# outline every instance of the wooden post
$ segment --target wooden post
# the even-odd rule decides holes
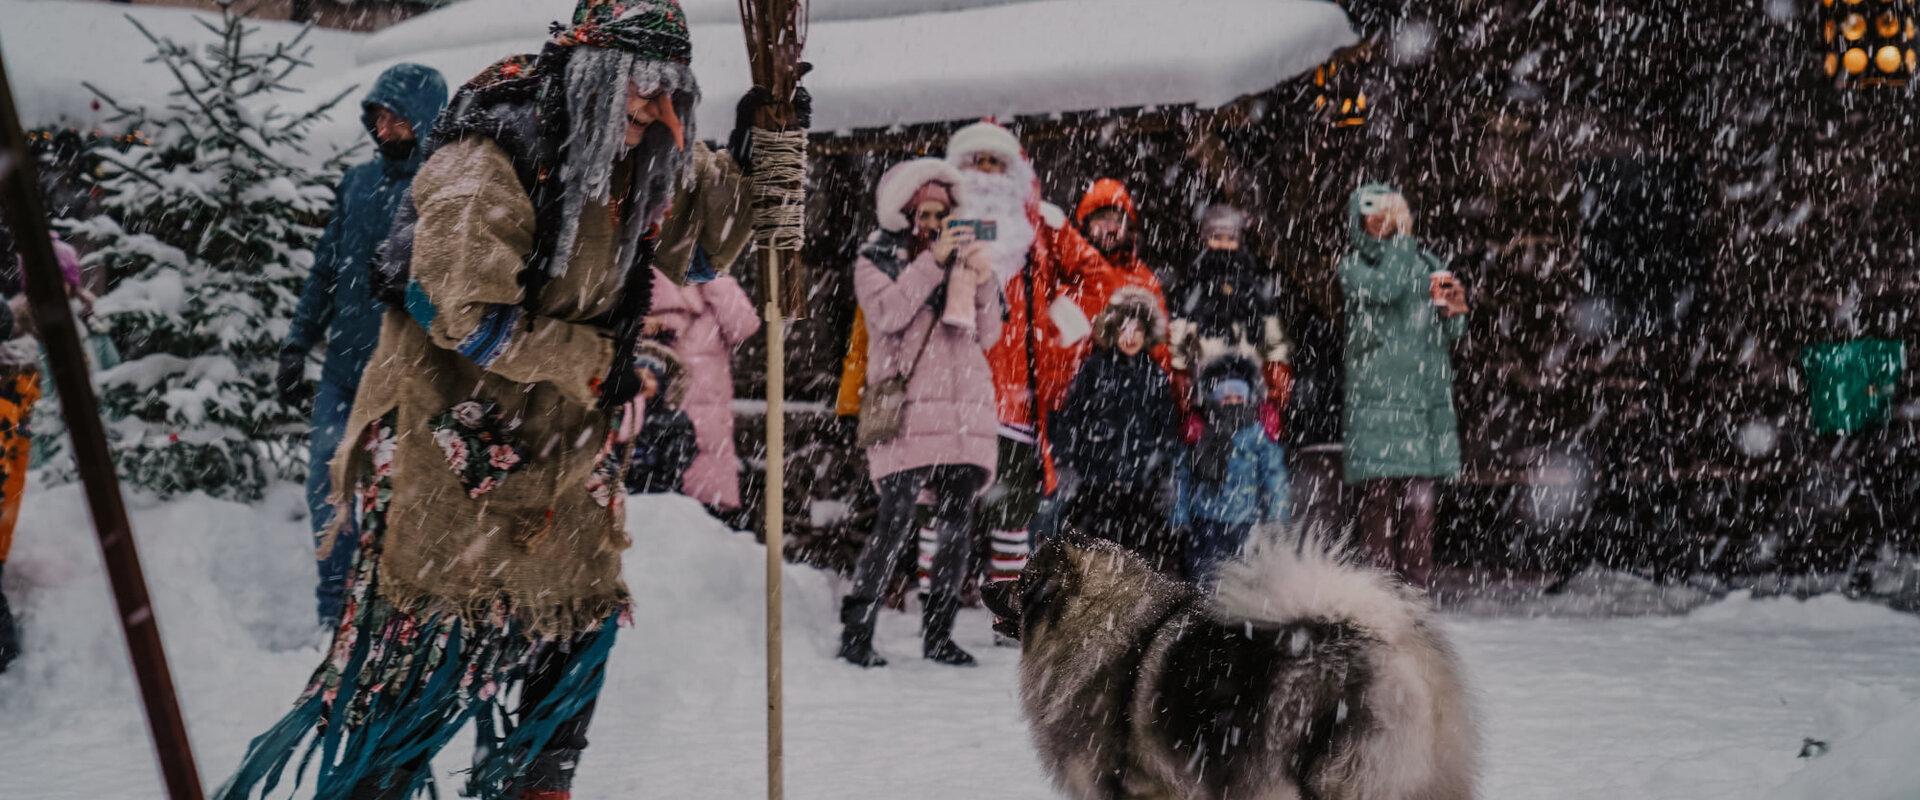
[[[767,382],[765,496],[766,594],[767,746],[768,800],[781,800],[784,795],[783,758],[783,725],[782,572],[784,557],[784,317],[780,280],[780,252],[772,248],[765,248],[765,325],[767,337]]]
[[[4,63],[0,59],[0,201],[23,258],[30,313],[47,354],[110,582],[169,799],[202,800],[202,789],[124,505],[90,379],[77,321],[72,314],[39,199],[32,154],[18,117]]]

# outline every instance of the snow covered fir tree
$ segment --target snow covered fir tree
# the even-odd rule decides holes
[[[249,41],[253,28],[234,3],[221,3],[221,17],[199,20],[218,38],[203,48],[183,46],[130,19],[155,49],[150,68],[168,72],[177,83],[164,107],[151,109],[95,91],[123,122],[146,134],[146,142],[122,151],[102,148],[97,185],[104,214],[61,222],[63,229],[95,250],[87,258],[118,282],[97,306],[126,362],[97,376],[120,470],[128,482],[164,496],[194,491],[238,499],[256,498],[301,452],[288,442],[304,434],[304,410],[282,402],[273,391],[276,349],[286,330],[332,197],[330,173],[293,163],[309,129],[339,98],[295,115],[276,110],[276,95],[294,93],[287,79],[305,66],[303,37],[262,47]]]

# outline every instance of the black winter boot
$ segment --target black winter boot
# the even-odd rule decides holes
[[[977,660],[952,641],[951,635],[959,604],[958,598],[940,593],[933,593],[923,609],[923,657],[937,663],[953,666],[974,666]]]
[[[868,609],[875,600],[850,596],[843,599],[840,617],[843,627],[838,657],[862,668],[885,667],[888,662],[873,647],[874,625],[866,621]]]

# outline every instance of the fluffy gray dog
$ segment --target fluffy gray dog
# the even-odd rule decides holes
[[[1069,535],[1053,538],[1034,555],[1021,578],[991,587],[986,602],[1000,617],[995,629],[1022,640],[1021,695],[1040,757],[1068,797],[1085,800],[1466,800],[1474,797],[1477,734],[1460,666],[1423,596],[1384,574],[1353,565],[1329,544],[1280,538],[1223,568],[1213,596],[1157,573],[1136,557],[1111,543]]]

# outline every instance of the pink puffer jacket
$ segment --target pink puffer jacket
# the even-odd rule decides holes
[[[694,425],[699,452],[683,478],[683,493],[709,506],[731,509],[740,506],[739,478],[740,462],[734,445],[733,382],[730,361],[734,349],[760,329],[761,321],[749,297],[734,278],[725,275],[704,284],[677,286],[657,268],[654,273],[652,313],[673,336],[672,347],[686,364],[688,381],[684,410]]]
[[[938,464],[975,464],[994,474],[997,454],[997,421],[992,375],[984,350],[1000,338],[1002,319],[1000,292],[990,281],[979,286],[975,299],[976,323],[973,331],[943,323],[927,299],[945,280],[945,274],[928,252],[904,266],[895,280],[863,256],[855,265],[855,289],[869,332],[867,387],[871,388],[907,369],[923,339],[928,342],[908,383],[906,407],[900,435],[894,440],[867,448],[871,480],[909,469]]]

